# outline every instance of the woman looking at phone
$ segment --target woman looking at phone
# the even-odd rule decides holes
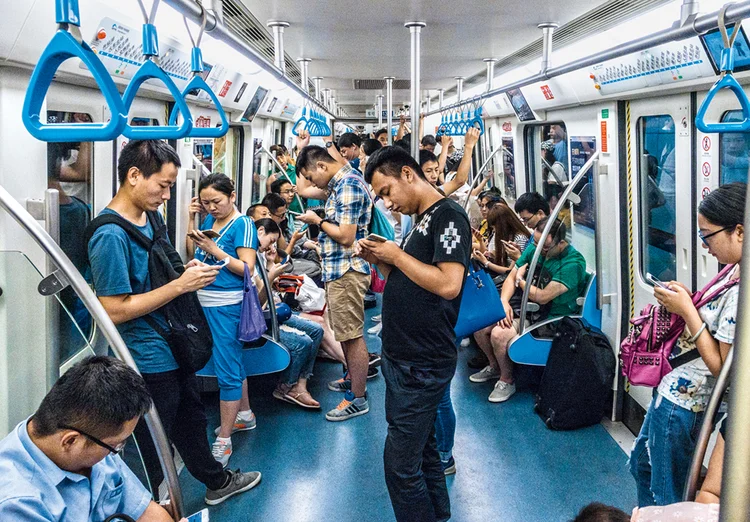
[[[209,265],[225,264],[214,282],[197,293],[213,335],[213,359],[220,390],[220,403],[221,425],[212,448],[213,457],[226,467],[232,452],[231,433],[255,428],[256,421],[247,399],[246,376],[242,355],[243,343],[237,339],[243,296],[245,266],[254,272],[258,245],[257,231],[251,219],[239,212],[235,205],[236,197],[234,182],[223,174],[211,174],[201,180],[197,198],[192,199],[189,211],[191,225],[195,216],[203,211],[208,214],[197,230],[190,230],[186,243],[188,254]]]
[[[743,227],[746,193],[746,184],[732,183],[723,186],[712,192],[701,202],[698,213],[699,236],[703,247],[723,265],[728,265],[728,272],[703,293],[706,297],[722,290],[709,302],[698,310],[693,303],[691,291],[682,283],[675,281],[666,283],[667,289],[656,285],[654,292],[656,300],[669,311],[682,317],[686,324],[686,335],[695,344],[699,357],[677,367],[663,377],[649,408],[630,456],[630,469],[637,482],[638,502],[640,507],[672,504],[680,501],[706,406],[713,390],[716,380],[734,340],[739,287],[736,283],[739,279],[744,235]]]
[[[513,266],[514,258],[508,255],[509,250],[523,252],[527,245],[531,234],[511,208],[503,204],[496,204],[490,210],[487,217],[488,226],[493,230],[494,252],[492,252],[492,261],[488,260],[488,255],[477,248],[473,251],[472,258],[479,262],[494,276],[507,274]],[[475,231],[475,235],[480,234]]]

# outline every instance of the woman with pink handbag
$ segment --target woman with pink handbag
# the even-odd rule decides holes
[[[689,362],[676,367],[661,379],[630,456],[630,469],[637,482],[639,506],[665,505],[680,502],[697,436],[703,420],[703,414],[724,361],[733,343],[739,290],[738,284],[744,234],[743,223],[747,187],[743,183],[730,183],[712,192],[700,204],[698,218],[699,236],[704,247],[721,264],[730,266],[702,292],[702,296],[712,296],[711,300],[696,309],[691,292],[680,282],[670,281],[665,288],[655,287],[654,294],[659,304],[684,321],[686,331],[681,338],[689,344],[694,343],[699,356]]]

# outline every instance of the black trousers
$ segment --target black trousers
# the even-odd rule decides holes
[[[189,472],[209,489],[220,489],[226,481],[226,474],[222,466],[212,455],[206,432],[207,428],[207,420],[198,390],[196,374],[188,374],[180,370],[142,375],[152,396],[155,406],[170,442],[176,447]],[[158,486],[164,478],[152,439],[144,421],[141,420],[134,431],[155,498],[158,496]]]
[[[416,367],[410,364],[398,362],[384,357],[381,365],[386,384],[385,410],[388,429],[384,453],[385,478],[396,520],[400,522],[429,522],[444,521],[450,519],[450,502],[435,435],[435,422],[438,406],[455,372],[456,361],[439,368]]]

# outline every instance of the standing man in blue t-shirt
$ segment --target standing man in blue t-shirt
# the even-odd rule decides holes
[[[217,504],[238,493],[249,490],[261,480],[260,472],[225,471],[212,455],[206,434],[207,422],[203,405],[199,395],[195,374],[180,369],[167,342],[143,319],[147,315],[167,330],[166,322],[159,309],[178,296],[201,289],[214,282],[221,266],[208,266],[193,259],[180,277],[159,288],[151,288],[148,270],[148,252],[134,241],[124,229],[116,224],[106,224],[96,229],[88,246],[94,286],[100,301],[118,328],[145,380],[166,433],[178,450],[189,472],[207,487],[205,502],[210,505]],[[130,141],[122,151],[118,164],[119,189],[115,197],[102,212],[116,214],[129,221],[148,237],[153,238],[155,232],[149,222],[146,211],[155,211],[170,198],[170,190],[176,180],[180,161],[175,151],[165,142],[158,140]],[[141,422],[136,431],[151,483],[157,488],[163,476],[146,426]]]

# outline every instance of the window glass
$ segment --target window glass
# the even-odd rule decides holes
[[[638,120],[639,182],[641,257],[641,271],[644,278],[646,273],[650,273],[661,280],[667,281],[676,279],[675,168],[675,131],[673,119],[669,115],[643,117]]]
[[[84,231],[91,219],[93,190],[92,183],[93,142],[69,142],[67,143],[48,143],[47,149],[48,161],[48,187],[59,191],[59,201],[60,247],[88,282],[91,282],[87,259],[86,246],[83,241]],[[64,362],[85,347],[92,331],[92,319],[86,308],[70,286],[59,293],[60,300],[67,311],[61,311],[58,324],[60,339],[60,361]],[[80,123],[93,121],[89,114],[58,111],[47,111],[48,123]]]
[[[508,200],[513,201],[517,200],[515,167],[514,158],[514,143],[512,137],[502,137],[502,144],[505,149],[502,154],[502,177],[504,180],[504,195]]]
[[[533,191],[537,191],[549,201],[556,203],[570,179],[569,148],[569,140],[565,124],[561,122],[550,124],[530,126],[527,130],[528,161],[530,178],[530,185]]]
[[[252,199],[251,204],[257,204],[261,202],[266,193],[266,184],[265,182],[270,174],[268,171],[269,168],[267,156],[261,152],[263,144],[261,139],[255,138],[254,141],[253,166],[252,191]],[[265,169],[265,173],[261,172]]]
[[[747,183],[748,177],[748,169],[750,165],[750,132],[742,133],[723,133],[719,134],[720,153],[721,160],[720,169],[720,184],[725,184],[733,182],[740,182]],[[735,110],[726,112],[721,120],[724,122],[738,122],[744,120],[741,110]]]
[[[242,182],[240,168],[240,149],[242,141],[242,130],[233,126],[224,137],[213,139],[212,153],[213,157],[211,170],[215,173],[223,173],[232,179],[235,183],[237,194],[237,203],[240,208],[242,206],[241,193]]]

